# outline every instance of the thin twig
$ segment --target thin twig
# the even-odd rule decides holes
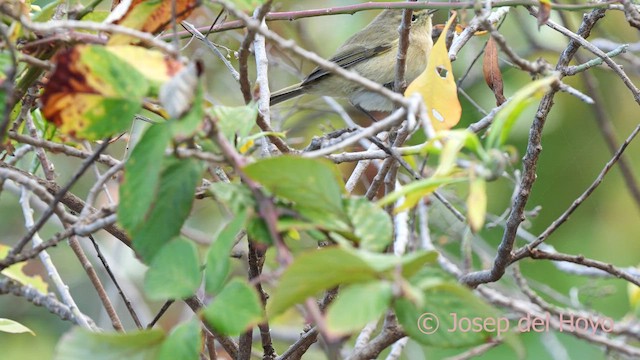
[[[231,338],[218,334],[207,322],[203,322],[205,329],[215,336],[216,340],[222,345],[225,350],[233,359],[237,358],[238,354],[238,346]],[[199,298],[193,296],[184,300],[187,305],[191,308],[194,313],[198,314],[202,309],[204,305]]]
[[[182,26],[194,36],[199,40],[203,42],[208,48],[212,50],[215,55],[220,59],[236,81],[239,81],[240,77],[239,73],[233,66],[228,59],[224,56],[213,42],[212,42],[204,35],[192,24],[186,21],[182,21]]]
[[[132,304],[128,298],[125,294],[111,269],[103,255],[98,244],[92,235],[86,236],[89,238],[96,252],[98,258],[101,262],[107,274],[116,288],[128,311],[131,317],[138,329],[142,329],[142,325],[137,314],[133,308]]]
[[[604,102],[600,95],[596,90],[596,81],[593,75],[589,72],[583,72],[582,76],[586,89],[587,94],[593,98],[595,103],[594,110],[594,117],[607,146],[611,154],[615,154],[617,150],[617,141],[611,118],[606,112],[603,106]],[[640,189],[627,155],[624,155],[617,161],[624,180],[629,192],[635,201],[636,205],[640,208]]]
[[[536,241],[517,251],[513,256],[514,260],[530,254],[531,250],[543,242],[565,222],[569,219],[570,215],[585,201],[602,182],[609,171],[621,157],[627,147],[640,131],[640,125],[638,125],[627,138],[609,161],[605,165],[594,181],[571,205],[565,212],[561,215],[540,235]]]
[[[88,277],[98,294],[99,298],[103,305],[105,310],[111,321],[113,327],[116,331],[123,332],[124,328],[111,301],[108,296],[93,266],[82,249],[76,236],[71,236],[69,239],[69,245],[80,262]]]
[[[20,23],[28,30],[41,34],[54,34],[62,29],[75,30],[87,30],[91,31],[113,33],[126,35],[140,40],[143,44],[160,49],[163,53],[173,56],[179,55],[173,45],[157,39],[154,35],[119,25],[93,22],[89,21],[67,20],[52,20],[45,22],[33,22],[24,15],[19,18]]]
[[[81,325],[81,321],[69,307],[55,298],[52,294],[44,295],[32,287],[19,284],[19,283],[11,279],[2,277],[0,280],[0,295],[11,294],[23,298],[36,306],[41,306],[51,313],[66,321],[68,320],[77,325]],[[82,318],[89,322],[94,327],[93,321],[84,314],[80,314]]]
[[[268,13],[265,17],[265,21],[291,21],[311,17],[328,16],[344,14],[351,15],[361,11],[392,9],[410,9],[414,10],[427,9],[437,9],[441,10],[452,9],[456,9],[463,10],[473,8],[477,3],[476,1],[458,2],[406,2],[368,2],[349,5],[315,9],[283,12],[274,12]],[[618,0],[611,0],[599,3],[572,4],[556,3],[550,3],[552,9],[578,12],[583,11],[597,9],[610,9],[623,10],[617,7]],[[539,2],[533,0],[529,1],[525,0],[506,0],[504,1],[492,1],[488,4],[493,8],[508,9],[515,6],[539,6]],[[244,21],[238,20],[233,20],[215,26],[209,31],[214,32],[221,32],[236,29],[240,29],[245,27]],[[200,31],[206,31],[209,27],[203,27]],[[189,35],[184,32],[179,35]]]
[[[542,149],[541,145],[542,131],[551,108],[556,90],[552,89],[549,93],[544,96],[540,103],[531,128],[526,154],[523,160],[523,167],[522,178],[518,188],[518,193],[513,202],[511,212],[507,220],[505,230],[492,268],[488,270],[473,272],[460,278],[461,282],[473,287],[483,283],[495,281],[501,278],[510,262],[518,227],[524,219],[524,210],[536,178],[536,169],[539,156]],[[587,38],[595,25],[604,15],[604,10],[594,10],[583,18],[583,22],[578,31],[578,37],[582,39]],[[571,61],[581,44],[580,40],[572,39],[561,55],[556,66],[557,69],[564,67]]]
[[[70,311],[74,314],[80,326],[91,331],[96,330],[95,326],[87,320],[87,319],[81,312],[71,294],[68,286],[63,281],[56,267],[47,252],[43,250],[39,254],[41,261],[46,269],[49,278],[54,284],[64,303],[68,306]],[[25,222],[25,227],[28,229],[32,229],[34,225],[33,215],[33,211],[30,206],[30,193],[23,186],[20,201]],[[35,248],[43,242],[38,233],[34,231],[33,238],[33,244]]]
[[[170,307],[175,301],[174,299],[168,299],[162,306],[158,312],[151,321],[146,327],[146,329],[150,329],[154,327],[155,325],[168,310]]]
[[[21,239],[18,242],[11,250],[5,260],[11,261],[14,256],[19,253],[33,236],[46,222],[54,213],[57,205],[64,196],[69,190],[79,179],[94,161],[106,148],[110,144],[107,138],[94,152],[91,156],[83,161],[80,168],[72,177],[68,182],[54,197],[49,207],[36,223],[29,230],[27,234]]]

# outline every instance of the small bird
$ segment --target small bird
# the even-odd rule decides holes
[[[341,46],[329,60],[344,68],[352,70],[369,79],[392,89],[395,78],[395,68],[399,39],[398,29],[402,20],[402,10],[384,10],[369,24],[363,29],[352,36]],[[306,93],[336,97],[348,98],[352,105],[366,112],[373,111],[393,111],[393,103],[385,97],[362,88],[355,83],[333,74],[321,68],[316,68],[299,84],[294,85],[273,93],[270,99],[270,104],[274,105]],[[431,16],[434,10],[414,10],[412,17],[406,61],[405,79],[409,83],[424,71],[433,44],[432,37],[432,25]]]

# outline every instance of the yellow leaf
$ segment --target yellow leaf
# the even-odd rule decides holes
[[[455,130],[447,132],[441,132],[438,137],[444,144],[442,149],[438,166],[435,172],[434,176],[448,176],[455,169],[457,156],[464,146],[468,139],[471,135],[469,131],[465,129],[461,130]]]
[[[640,288],[636,285],[629,283],[628,282],[627,287],[627,288],[629,303],[631,305],[632,309],[637,310],[640,306]]]
[[[301,236],[297,229],[291,228],[287,233],[288,236],[292,239],[298,241],[301,239]]]
[[[121,45],[116,46],[106,46],[105,50],[131,65],[147,79],[155,83],[160,84],[168,81],[183,69],[184,65],[179,61],[172,59],[158,51],[148,49],[137,46]]]
[[[253,147],[254,143],[254,141],[250,139],[251,140],[246,141],[239,149],[240,153],[245,154]]]
[[[448,29],[455,18],[456,14],[454,13],[447,23],[429,56],[429,60],[425,71],[409,85],[405,93],[405,97],[410,97],[413,93],[418,93],[422,95],[427,109],[427,113],[431,121],[433,128],[437,131],[450,129],[458,123],[460,119],[462,109],[457,94],[457,88],[453,74],[451,65],[446,47],[446,34]]]
[[[10,266],[0,272],[3,275],[23,285],[28,285],[32,287],[41,293],[46,295],[48,291],[48,286],[47,284],[40,275],[31,276],[26,274],[22,269],[26,266],[26,262],[21,262]],[[0,244],[0,259],[4,259],[8,254],[10,249],[8,246]]]
[[[450,184],[462,181],[462,178],[446,177],[431,177],[410,183],[400,189],[393,192],[380,199],[377,203],[378,206],[382,207],[392,203],[404,197],[404,202],[394,210],[397,213],[412,208],[424,197],[430,194],[436,190],[441,186]]]
[[[475,233],[479,231],[484,224],[486,213],[487,204],[486,183],[484,178],[475,176],[471,173],[469,195],[467,199],[467,220],[472,232]]]

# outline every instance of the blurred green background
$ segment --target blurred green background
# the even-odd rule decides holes
[[[527,230],[537,236],[568,207],[593,181],[611,155],[596,124],[593,107],[565,93],[558,93],[545,128],[535,184],[527,208],[542,207],[537,217],[527,219]],[[604,182],[593,194],[547,242],[561,252],[579,254],[622,267],[640,264],[640,214],[638,205],[631,198],[618,169],[614,167]],[[589,279],[560,272],[549,261],[521,261],[521,270],[527,278],[550,288],[619,321],[629,312],[626,283],[620,280]],[[38,336],[0,334],[2,357],[8,359],[50,359],[56,342],[70,328],[69,324],[20,298],[0,295],[0,318],[9,318],[20,322],[34,330]],[[376,15],[378,11],[368,11],[350,15],[338,15],[268,23],[271,29],[328,58],[346,38],[364,26]],[[306,146],[312,136],[318,136],[334,128],[345,127],[320,97],[309,96],[273,108],[275,126],[285,130],[298,148]],[[553,65],[568,40],[545,26],[538,29],[535,19],[522,8],[513,9],[499,30],[518,53],[530,59],[541,57]],[[619,144],[638,123],[638,106],[620,80],[606,66],[589,70],[596,78],[602,104],[613,124]],[[161,304],[149,303],[139,289],[145,269],[127,249],[106,235],[100,233],[98,237],[117,277],[134,303],[149,304],[137,308],[144,324],[148,323]],[[111,329],[95,293],[79,263],[64,243],[49,251],[81,309],[99,322],[100,327]],[[605,359],[604,350],[565,334],[522,334],[529,359],[549,358],[548,348],[564,348],[570,358]],[[229,105],[242,105],[241,94],[236,83],[217,58],[207,50],[197,55],[205,60],[208,97],[211,102]],[[315,66],[271,48],[273,64],[270,71],[272,91],[295,83]],[[6,188],[0,195],[0,226],[4,244],[12,244],[25,233],[24,222],[17,203],[19,195]],[[225,222],[225,211],[210,201],[199,201],[196,205],[188,225],[211,239]],[[638,32],[628,26],[621,11],[609,11],[590,38],[604,38],[619,43],[638,42]],[[460,87],[487,112],[495,105],[494,97],[483,81],[480,60]],[[513,189],[512,181],[501,179],[489,185],[489,210],[500,215],[508,205]],[[510,140],[520,159],[524,153],[528,132],[536,108],[533,104],[521,117]],[[275,2],[273,11],[290,11],[353,4],[357,1],[305,1],[281,0]],[[487,35],[476,37],[463,49],[454,65],[454,75],[460,76],[479,53],[487,39]],[[425,349],[410,341],[402,356],[406,359],[437,359],[456,354],[462,350]],[[447,228],[444,220],[433,232],[440,235],[438,240],[450,254],[458,256],[460,232]],[[503,71],[507,98],[529,82],[531,77],[521,71],[507,67]],[[232,53],[239,48],[243,31],[230,31],[209,36],[212,41],[229,49],[232,63],[238,64]],[[78,160],[53,155],[60,181],[65,182],[78,166]],[[169,330],[176,322],[194,315],[180,304],[175,304],[159,325]],[[198,26],[207,26],[216,16],[218,7],[203,7],[189,19]],[[301,319],[290,316],[272,324],[273,328],[296,335],[302,327]],[[462,96],[463,116],[460,129],[484,116]],[[133,329],[125,310],[98,262],[93,261],[128,327]],[[636,140],[626,151],[636,177],[640,177],[638,162],[640,147]],[[502,345],[481,357],[487,359],[512,359],[515,353]],[[496,247],[502,235],[501,227],[479,234],[492,249]],[[95,176],[89,172],[72,191],[83,198]],[[581,20],[582,12],[566,12],[570,30],[576,30]],[[45,239],[61,229],[56,224],[46,226],[41,235]],[[584,90],[584,83],[579,75],[565,81],[580,90]],[[626,71],[637,84],[639,69],[624,63]],[[346,104],[346,109],[359,123],[366,125],[368,121]],[[122,156],[124,144],[117,143],[108,150],[115,156]],[[205,46],[194,40],[184,53],[191,54]],[[35,261],[27,267],[33,273],[42,273],[42,267]],[[323,359],[322,353],[316,350],[309,354],[308,359]],[[27,169],[33,161],[30,155],[19,164]],[[436,15],[436,23],[443,23],[446,16],[442,12]],[[539,50],[529,42],[529,36],[544,48]],[[593,58],[592,54],[580,51],[587,60]],[[502,280],[502,284],[509,287],[511,280]],[[465,19],[470,19],[473,13],[465,13]],[[514,168],[521,169],[519,159]],[[554,12],[552,19],[561,21]]]

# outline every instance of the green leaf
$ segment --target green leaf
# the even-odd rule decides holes
[[[50,2],[46,5],[42,7],[41,11],[40,11],[33,15],[32,20],[34,22],[44,22],[50,20],[54,15],[57,8],[64,0],[55,0]]]
[[[195,245],[184,239],[179,238],[169,242],[163,246],[151,262],[150,267],[145,276],[144,287],[146,293],[150,299],[155,300],[178,299],[184,298],[193,294],[197,289],[201,282],[201,275],[198,256]]]
[[[0,51],[0,84],[6,81],[6,72],[13,66],[10,55],[8,51]],[[4,112],[7,104],[6,87],[0,87],[0,116],[4,117]],[[0,145],[4,139],[0,137]]]
[[[434,251],[418,251],[407,254],[400,257],[392,254],[382,254],[363,251],[357,251],[357,256],[368,264],[375,272],[379,274],[395,272],[398,266],[402,266],[402,275],[407,278],[412,276],[416,273],[424,268],[424,266],[435,263],[438,257],[438,253]],[[351,252],[355,252],[353,249]]]
[[[200,182],[202,170],[202,164],[197,159],[177,159],[173,157],[164,159],[160,180],[159,189],[155,197],[155,201],[147,218],[132,234],[134,248],[146,262],[150,261],[162,246],[174,237],[178,235],[182,226],[189,215],[193,202],[196,187]]]
[[[389,282],[383,281],[374,281],[361,284],[354,284],[342,288],[337,299],[329,306],[327,314],[327,329],[338,336],[345,335],[360,330],[368,323],[379,318],[389,306],[392,298],[392,286]]]
[[[263,313],[261,301],[255,289],[243,280],[235,279],[226,285],[220,293],[204,311],[203,315],[208,323],[215,329],[222,334],[233,336],[237,336],[261,321],[263,317]]]
[[[65,133],[70,134],[89,140],[97,140],[120,133],[127,131],[130,127],[135,115],[141,110],[141,98],[110,98],[99,96],[84,95],[81,97],[77,97],[79,103],[83,103],[87,106],[88,110],[81,115],[85,122],[80,121],[76,124],[85,124],[85,127],[68,126],[68,132],[64,126],[59,129]]]
[[[208,190],[212,193],[216,200],[226,205],[231,211],[231,212],[236,214],[255,207],[255,200],[254,200],[250,190],[243,184],[219,182],[216,182],[211,184]]]
[[[340,284],[345,284],[369,281],[375,279],[376,271],[366,262],[358,257],[355,252],[349,251],[339,247],[330,247],[307,252],[296,257],[292,264],[286,269],[281,278],[279,285],[274,291],[267,306],[268,316],[274,316],[279,314],[295,304],[303,301],[308,297],[312,296],[324,290],[332,288]]]
[[[96,10],[94,9],[93,11],[89,13],[82,17],[82,21],[103,22],[104,22],[111,13],[110,11],[102,10]],[[60,0],[54,2],[60,3]]]
[[[104,46],[88,45],[78,45],[70,49],[57,54],[57,67],[50,77],[42,96],[44,114],[46,118],[56,124],[61,132],[85,139],[99,139],[119,133],[128,129],[136,113],[141,109],[143,98],[151,85],[136,68],[116,56]]]
[[[207,293],[213,294],[219,291],[228,275],[230,264],[230,253],[234,245],[236,236],[245,224],[246,218],[246,214],[243,212],[237,215],[224,229],[210,247],[207,256],[207,263],[205,269],[205,288]]]
[[[0,318],[0,332],[11,333],[17,334],[20,333],[29,333],[35,336],[35,334],[32,330],[25,326],[13,320],[8,319],[4,318]]]
[[[450,175],[456,166],[456,160],[459,153],[472,133],[465,129],[463,130],[459,130],[449,131],[442,136],[446,139],[439,159],[439,163],[434,175],[434,177],[439,177],[441,178]]]
[[[547,77],[531,82],[516,92],[511,98],[502,110],[499,111],[488,131],[488,136],[486,142],[486,148],[489,149],[497,148],[505,143],[508,136],[512,128],[519,116],[526,107],[534,101],[541,98],[544,94],[550,90],[553,83],[559,79],[559,74],[554,74]]]
[[[447,348],[458,348],[482,344],[489,340],[495,333],[488,332],[485,328],[470,329],[466,331],[461,330],[460,325],[466,330],[466,319],[491,319],[497,322],[500,317],[498,312],[475,295],[468,289],[453,281],[436,280],[430,283],[422,292],[424,301],[423,306],[418,306],[413,302],[404,298],[396,300],[394,307],[398,321],[409,336],[413,339],[425,345]],[[507,318],[502,318],[502,324],[508,323]]]
[[[405,196],[405,201],[400,206],[396,208],[397,212],[402,211],[414,207],[420,199],[432,193],[441,186],[463,181],[466,179],[447,177],[443,178],[431,177],[425,179],[412,182],[401,188],[387,195],[378,201],[377,205],[382,207],[392,203]]]
[[[466,129],[463,130],[468,133],[467,134],[465,145],[465,147],[475,153],[483,162],[487,162],[491,160],[489,153],[485,150],[477,134],[474,133]]]
[[[58,52],[56,56],[56,67],[46,85],[42,95],[43,113],[48,120],[57,126],[60,132],[79,138],[92,139],[101,139],[127,130],[136,113],[141,110],[144,97],[156,95],[162,84],[168,82],[170,78],[183,65],[176,59],[168,58],[161,52],[138,46],[77,45],[69,49]],[[111,36],[110,42],[119,35]],[[135,7],[136,11],[145,5]]]
[[[253,216],[247,221],[246,228],[248,237],[254,240],[263,244],[271,245],[273,244],[273,240],[267,225],[262,218],[257,216]]]
[[[378,254],[365,251],[334,246],[307,252],[298,256],[282,275],[279,286],[273,293],[267,306],[267,310],[270,316],[278,315],[290,307],[320,292],[334,287],[341,284],[348,284],[371,281],[381,278],[393,278],[396,267],[401,266],[403,276],[407,277],[412,275],[426,265],[434,262],[438,255],[434,252],[422,252],[414,253],[401,257],[389,254]]]
[[[378,206],[373,204],[365,198],[350,198],[345,200],[345,208],[349,219],[353,227],[353,234],[357,237],[360,248],[376,252],[384,250],[391,242],[393,230],[391,220],[388,214]]]
[[[304,217],[329,230],[348,231],[349,227],[344,220],[346,215],[342,205],[342,196],[344,185],[336,166],[324,159],[309,159],[291,156],[281,156],[262,159],[245,167],[245,171],[248,176],[260,183],[276,196],[286,199],[294,203],[294,208]]]
[[[162,345],[158,355],[157,360],[198,360],[199,358],[200,351],[203,345],[200,330],[200,324],[196,321],[191,321],[177,326],[167,338]]]
[[[218,125],[220,130],[226,139],[233,143],[237,143],[238,147],[243,144],[242,139],[246,139],[255,125],[258,112],[257,105],[253,103],[248,105],[238,107],[218,106],[214,107],[212,111],[214,116],[219,120]],[[236,137],[240,138],[240,141],[236,141]]]
[[[78,65],[86,66],[91,75],[102,83],[95,87],[103,89],[105,95],[119,96],[139,102],[147,92],[149,85],[142,75],[135,67],[116,56],[104,46],[88,45],[79,49],[80,59],[81,64]]]
[[[120,203],[118,209],[118,222],[130,233],[134,232],[137,227],[144,222],[149,209],[156,198],[156,194],[160,180],[160,174],[162,170],[165,149],[171,139],[168,127],[160,124],[151,126],[145,133],[133,150],[125,165],[124,179],[119,191]]]
[[[77,327],[73,329],[62,338],[57,347],[53,359],[56,360],[84,360],[88,359],[95,360],[155,360],[158,349],[164,339],[164,333],[160,330],[148,330],[134,331],[126,333],[115,333],[93,332]]]

